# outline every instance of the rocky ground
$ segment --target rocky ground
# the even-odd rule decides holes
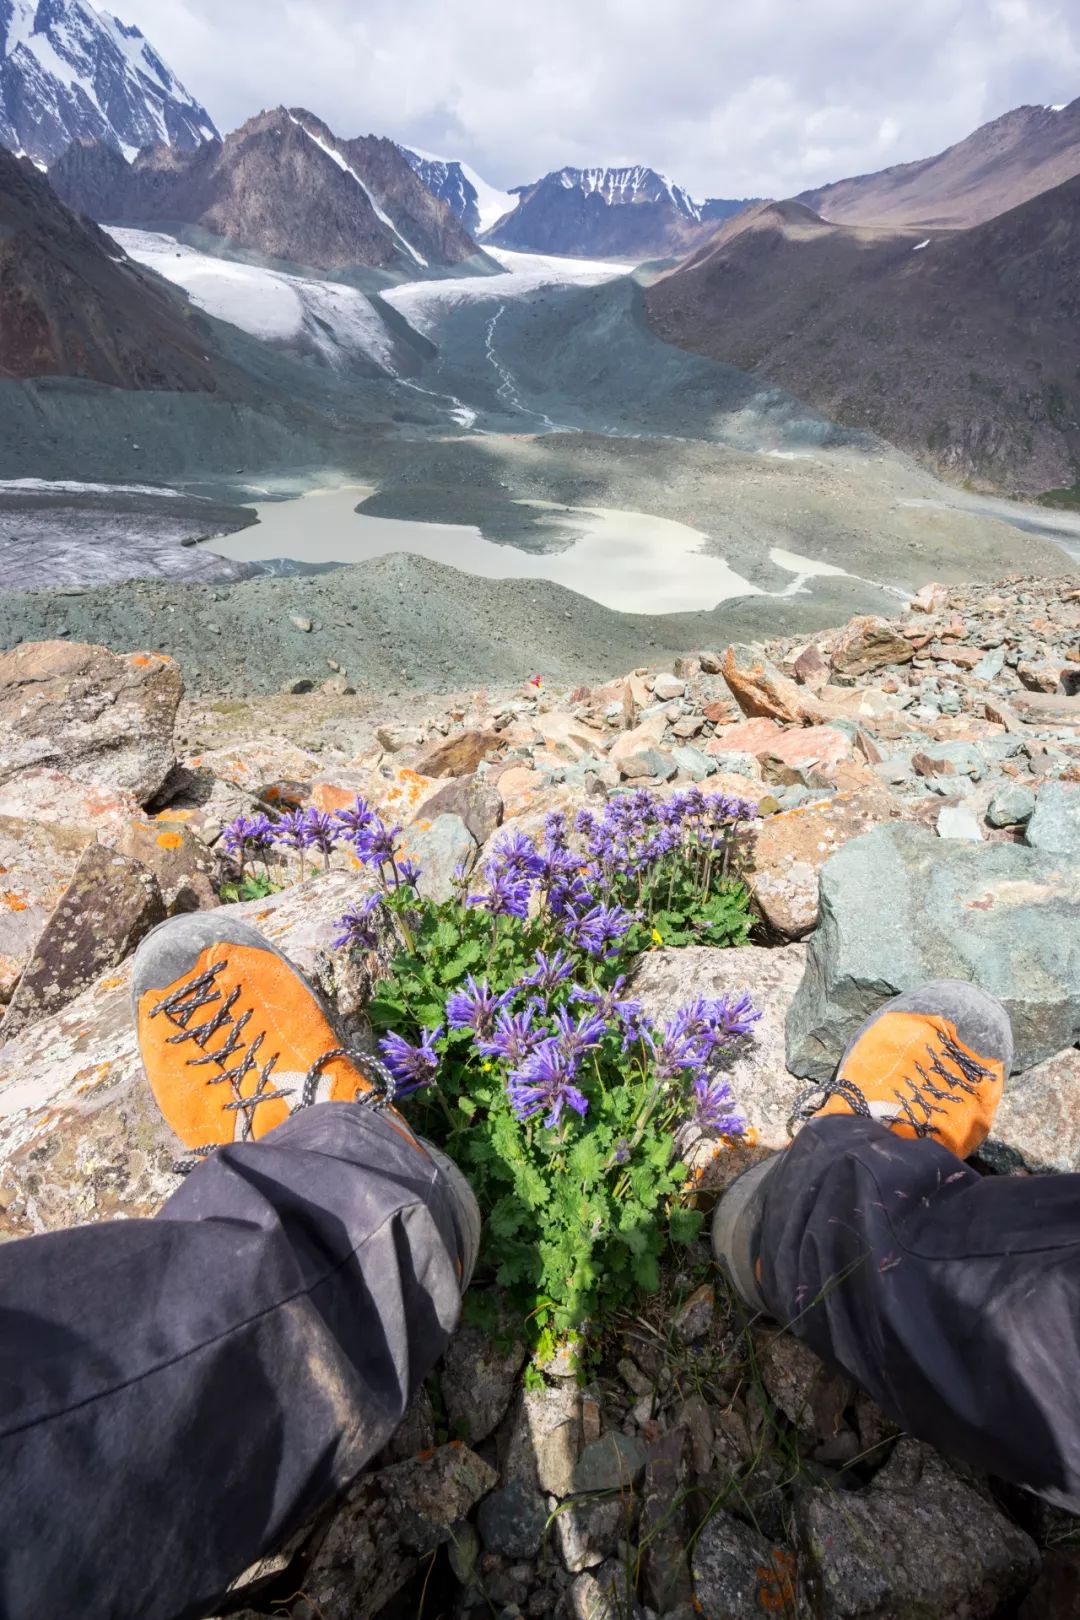
[[[174,1186],[174,1147],[142,1082],[126,1005],[130,953],[145,930],[170,911],[218,904],[222,824],[241,811],[295,800],[331,810],[363,792],[404,826],[407,846],[437,888],[463,852],[477,853],[505,822],[532,831],[548,809],[589,803],[628,786],[702,783],[756,804],[747,872],[759,918],[755,943],[738,950],[656,948],[638,966],[636,990],[654,1014],[710,987],[752,989],[766,1016],[732,1063],[731,1083],[755,1133],[749,1150],[685,1140],[697,1198],[706,1203],[751,1156],[782,1146],[796,1077],[824,1073],[863,1014],[889,994],[931,975],[970,978],[1006,1000],[1017,1035],[1017,1065],[982,1166],[989,1173],[1080,1170],[1080,972],[1072,946],[1080,907],[1080,593],[1065,579],[1014,578],[986,588],[929,586],[893,621],[871,616],[769,645],[714,644],[611,679],[409,697],[350,693],[351,672],[329,670],[313,691],[184,699],[179,665],[156,650],[122,657],[62,639],[0,653],[0,1234],[11,1238],[84,1220],[151,1213]],[[1075,1615],[1080,1568],[1074,1522],[897,1434],[884,1415],[781,1332],[740,1318],[701,1245],[671,1263],[660,1293],[610,1329],[583,1383],[561,1359],[523,1380],[524,1351],[510,1323],[495,1338],[466,1327],[414,1403],[405,1427],[344,1504],[236,1597],[231,1611],[329,1619],[427,1613],[578,1618],[802,1615],[850,1620],[926,1620],[1009,1615],[1031,1620]],[[361,878],[332,868],[243,907],[315,977],[353,1037],[364,1038],[363,981],[328,947],[333,924]]]

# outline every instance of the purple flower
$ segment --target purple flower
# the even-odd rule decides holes
[[[493,1033],[488,1038],[476,1040],[477,1051],[486,1056],[502,1059],[515,1066],[521,1064],[543,1037],[531,1027],[536,1007],[530,1003],[523,1012],[513,1014],[504,1008],[496,1017]]]
[[[501,866],[517,875],[531,877],[538,875],[543,867],[543,860],[536,850],[532,840],[521,831],[513,831],[503,835],[499,842],[494,847],[491,864],[494,868]]]
[[[670,1080],[682,1075],[687,1071],[701,1072],[706,1055],[696,1034],[688,1031],[681,1025],[678,1016],[667,1022],[658,1034],[654,1031],[644,1032],[644,1038],[652,1053],[655,1074],[659,1080]]]
[[[532,893],[532,883],[529,877],[507,867],[496,867],[494,863],[488,863],[486,872],[490,885],[488,893],[469,896],[467,903],[471,907],[481,907],[495,916],[506,915],[527,919]]]
[[[626,975],[620,974],[609,989],[587,989],[576,985],[571,992],[571,1000],[592,1006],[609,1022],[617,1021],[627,1024],[634,1024],[641,1018],[643,1010],[640,1002],[631,998],[623,998],[621,993],[626,983]]]
[[[693,1082],[693,1092],[695,1101],[692,1122],[704,1131],[731,1136],[743,1135],[746,1128],[746,1121],[735,1109],[732,1094],[727,1084],[720,1079],[697,1076]]]
[[[346,833],[354,836],[368,826],[374,818],[374,813],[363,796],[357,795],[351,808],[342,808],[334,812],[334,819],[345,829]]]
[[[697,1044],[704,1060],[716,1049],[727,1046],[750,1031],[762,1014],[754,1008],[747,991],[737,996],[724,996],[716,999],[698,998],[678,1011],[671,1027]]]
[[[576,1076],[576,1059],[568,1056],[557,1040],[547,1040],[537,1047],[508,1078],[507,1091],[512,1110],[520,1121],[526,1120],[547,1109],[543,1124],[549,1129],[559,1124],[564,1107],[568,1106],[582,1116],[588,1111],[588,1100],[573,1082]]]
[[[442,1034],[441,1026],[433,1031],[421,1030],[420,1044],[415,1047],[393,1032],[379,1041],[379,1049],[398,1086],[397,1096],[409,1095],[434,1080],[440,1061],[434,1049],[434,1043]]]
[[[242,855],[250,835],[250,830],[253,823],[249,818],[241,814],[223,828],[222,842],[227,852],[234,855],[238,854]]]
[[[595,1012],[583,1014],[576,1024],[570,1009],[563,1007],[554,1016],[555,1037],[566,1056],[575,1059],[588,1050],[598,1046],[608,1032],[608,1025],[604,1018]]]
[[[467,978],[465,988],[453,992],[446,1002],[447,1022],[451,1029],[472,1029],[477,1035],[486,1036],[491,1030],[497,1015],[514,997],[515,991],[509,990],[498,996],[491,990],[486,979],[478,981],[470,974]]]
[[[625,936],[634,920],[632,914],[618,905],[607,906],[600,904],[582,916],[571,913],[565,925],[566,936],[570,943],[594,957],[608,958],[617,954],[619,941]]]
[[[402,883],[415,886],[422,874],[422,870],[418,864],[410,859],[404,858],[397,862],[397,869],[399,878]]]
[[[376,914],[384,904],[383,894],[371,894],[361,904],[350,906],[338,921],[339,932],[332,942],[334,949],[343,949],[355,946],[370,949],[376,948],[379,938],[376,925]]]
[[[303,836],[307,846],[328,857],[338,841],[339,833],[334,818],[327,812],[322,812],[314,807],[309,807],[304,813],[304,827]]]
[[[378,816],[372,815],[367,823],[359,829],[352,840],[352,846],[358,859],[365,865],[378,866],[393,862],[396,840],[401,831],[400,827],[389,828]]]
[[[626,1137],[621,1138],[616,1146],[613,1157],[615,1163],[621,1165],[628,1162],[631,1155],[629,1142]]]
[[[282,814],[276,825],[276,841],[285,848],[299,851],[307,847],[305,814],[302,810],[296,809]]]
[[[573,962],[566,952],[560,949],[548,955],[538,950],[535,957],[535,965],[531,973],[524,975],[520,981],[521,985],[537,987],[549,994],[561,982],[573,973]]]

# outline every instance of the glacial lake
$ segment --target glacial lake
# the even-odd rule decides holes
[[[412,553],[488,579],[541,579],[555,582],[616,611],[651,614],[706,610],[732,597],[768,594],[737,573],[720,557],[702,549],[708,537],[685,524],[645,514],[598,508],[547,508],[541,503],[527,503],[545,520],[578,530],[580,535],[562,551],[543,553],[489,541],[473,526],[421,522],[356,513],[356,505],[373,493],[368,487],[315,491],[291,500],[255,503],[260,523],[238,533],[206,542],[206,548],[223,557],[247,562],[286,558],[309,564],[357,564],[392,553]],[[815,576],[841,576],[845,570],[776,548],[769,554],[773,563],[793,577],[780,595],[791,595]]]

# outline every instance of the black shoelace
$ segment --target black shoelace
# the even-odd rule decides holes
[[[233,1012],[242,990],[238,984],[225,997],[214,981],[227,965],[225,958],[164,997],[150,1010],[149,1017],[164,1015],[178,1030],[166,1039],[171,1046],[193,1041],[199,1052],[185,1061],[192,1067],[215,1066],[218,1071],[205,1076],[207,1085],[228,1084],[233,1094],[224,1111],[241,1114],[241,1142],[252,1140],[254,1111],[263,1103],[295,1096],[297,1087],[272,1087],[271,1078],[280,1054],[272,1052],[260,1066],[259,1057],[266,1031],[260,1031],[249,1043],[243,1034],[255,1011],[250,1007],[236,1016]],[[316,1099],[319,1080],[326,1065],[341,1056],[362,1064],[363,1072],[373,1083],[373,1089],[356,1100],[359,1105],[381,1110],[393,1101],[397,1085],[390,1070],[379,1058],[339,1046],[322,1053],[307,1070],[291,1114],[311,1106]],[[221,1144],[213,1144],[192,1149],[192,1157],[174,1165],[176,1172],[184,1175]],[[210,1039],[222,1029],[229,1030],[223,1043],[213,1052],[204,1051]],[[242,1082],[256,1069],[259,1079],[248,1095],[242,1094]],[[216,1011],[200,1023],[192,1023],[195,1014],[217,1002]]]
[[[901,1083],[907,1090],[896,1089],[897,1109],[893,1120],[907,1122],[918,1138],[927,1136],[940,1129],[933,1121],[933,1115],[947,1113],[945,1105],[977,1092],[979,1084],[992,1076],[993,1071],[980,1063],[946,1034],[939,1035],[942,1051],[927,1043],[927,1064],[914,1060],[917,1079],[905,1077]],[[788,1125],[789,1135],[793,1135],[796,1126],[814,1117],[833,1096],[840,1096],[857,1116],[871,1117],[871,1110],[861,1089],[852,1081],[838,1075],[832,1079],[809,1085],[796,1096]],[[943,1059],[952,1064],[957,1072],[947,1067]]]

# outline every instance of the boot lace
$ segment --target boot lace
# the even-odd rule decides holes
[[[151,1018],[164,1015],[177,1031],[166,1038],[169,1045],[195,1044],[196,1052],[185,1060],[189,1067],[215,1069],[204,1077],[207,1085],[228,1084],[233,1094],[224,1111],[240,1115],[240,1141],[252,1140],[254,1113],[264,1103],[300,1095],[289,1111],[293,1114],[314,1104],[322,1072],[329,1063],[341,1056],[362,1063],[364,1074],[373,1081],[372,1090],[356,1100],[358,1105],[378,1110],[391,1104],[396,1094],[396,1082],[389,1068],[378,1058],[340,1045],[329,1049],[312,1062],[300,1086],[278,1087],[271,1080],[280,1054],[272,1053],[260,1062],[266,1031],[259,1031],[250,1041],[244,1033],[254,1014],[254,1007],[235,1013],[242,992],[239,983],[225,995],[215,981],[228,965],[224,958],[188,982],[169,992],[148,1012]],[[177,1173],[185,1174],[221,1144],[212,1144],[192,1149],[192,1157],[175,1165]],[[212,1037],[225,1028],[227,1037],[212,1053],[204,1050]],[[241,1090],[245,1078],[257,1070],[258,1078],[254,1088],[246,1097]],[[200,1022],[193,1022],[195,1015],[212,1006],[216,1009]]]
[[[894,1093],[898,1106],[892,1122],[909,1124],[917,1137],[927,1137],[940,1129],[932,1116],[948,1113],[947,1105],[976,1094],[982,1081],[991,1078],[993,1070],[982,1064],[944,1032],[939,1032],[937,1045],[926,1043],[926,1062],[912,1059],[916,1077],[904,1076]],[[840,1074],[831,1079],[809,1085],[796,1096],[788,1125],[788,1135],[793,1135],[797,1125],[814,1117],[833,1096],[840,1096],[857,1116],[871,1117],[870,1106],[858,1085]]]

